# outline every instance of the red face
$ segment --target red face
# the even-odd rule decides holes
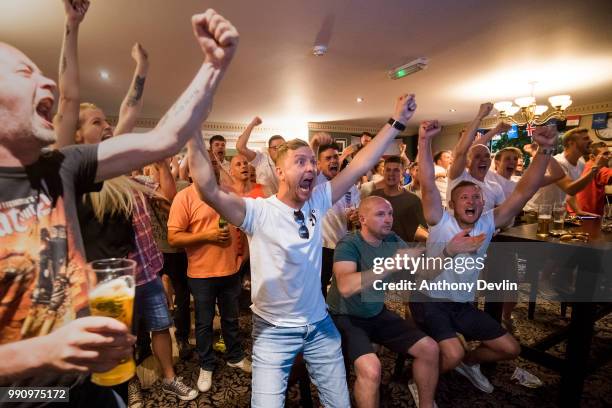
[[[442,153],[436,164],[448,170],[452,164],[452,156],[450,152],[445,152],[443,153]]]
[[[78,143],[93,144],[98,143],[113,136],[113,129],[107,121],[103,111],[99,109],[82,109],[79,114],[79,128],[77,131],[76,138]]]
[[[498,174],[508,179],[513,175],[518,166],[519,157],[515,152],[509,151],[504,151],[499,160],[496,164]]]
[[[47,146],[55,142],[55,136],[51,113],[54,105],[54,93],[56,89],[55,82],[44,76],[35,64],[26,56],[18,50],[0,42],[0,122],[2,126],[0,133],[0,138],[12,144],[29,144],[29,148],[35,148],[30,145],[34,143],[41,147]]]
[[[298,203],[303,203],[309,199],[315,186],[316,168],[316,162],[313,151],[310,147],[305,146],[294,150],[288,150],[287,153],[277,165],[279,180],[280,184],[287,189],[292,200]]]
[[[449,203],[450,208],[453,209],[454,215],[460,225],[467,225],[467,226],[475,224],[481,215],[484,207],[484,202],[480,188],[477,186],[464,186],[462,187],[458,187],[453,190],[451,196],[451,200]]]
[[[215,140],[211,145],[211,150],[216,157],[218,161],[222,162],[224,159],[225,155],[226,145],[225,141]]]

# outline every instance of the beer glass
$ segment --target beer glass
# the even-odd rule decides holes
[[[132,325],[135,290],[135,282],[134,277],[136,262],[128,259],[110,258],[90,262],[88,265],[95,274],[97,279],[96,285],[90,288],[89,299],[90,313],[94,316],[102,316],[115,318],[131,329]],[[93,373],[91,381],[96,384],[103,386],[112,386],[125,382],[135,375],[136,367],[134,360],[131,355],[111,370],[101,373]]]
[[[550,231],[550,227],[552,222],[552,205],[548,204],[543,204],[538,206],[538,218],[537,235],[542,238],[547,237]]]
[[[555,203],[553,207],[553,227],[552,231],[557,233],[561,233],[564,228],[564,223],[566,212],[565,203]]]
[[[601,220],[601,229],[605,232],[612,232],[612,204],[608,203],[607,202],[604,206],[603,212]]]

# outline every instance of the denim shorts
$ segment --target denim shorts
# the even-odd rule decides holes
[[[160,277],[155,277],[157,278],[145,284],[136,287],[135,296],[135,315],[136,319],[141,319],[147,332],[161,331],[170,328],[173,324],[167,305],[167,302],[162,283]]]

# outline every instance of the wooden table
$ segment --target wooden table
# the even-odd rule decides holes
[[[588,358],[593,334],[594,323],[600,318],[612,312],[612,303],[579,301],[573,303],[570,323],[566,329],[553,333],[532,346],[522,344],[521,356],[549,368],[561,373],[561,380],[559,402],[561,406],[579,406],[585,378],[590,372],[603,365],[606,361],[591,363]],[[541,265],[545,258],[570,254],[577,267],[575,292],[583,294],[596,293],[602,283],[596,279],[600,272],[609,274],[612,267],[610,256],[612,252],[612,233],[603,233],[600,228],[600,220],[584,220],[582,226],[565,228],[572,232],[587,232],[591,235],[589,242],[564,242],[556,238],[540,238],[536,236],[537,224],[528,224],[508,229],[494,237],[493,242],[513,242],[520,246],[527,243],[549,243],[541,247],[546,250],[539,255]],[[566,358],[560,358],[547,353],[548,349],[567,338]],[[503,306],[500,302],[487,301],[484,309],[500,321]],[[528,267],[539,266],[537,261],[527,260]],[[531,244],[530,248],[539,249]]]

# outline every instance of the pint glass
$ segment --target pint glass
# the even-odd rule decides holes
[[[90,313],[94,316],[102,316],[115,318],[123,323],[131,330],[132,325],[135,288],[134,277],[136,262],[128,259],[111,258],[90,262],[89,266],[96,275],[97,283],[90,289],[89,298]],[[131,356],[112,369],[106,372],[93,374],[91,379],[93,383],[103,386],[113,386],[124,382],[134,376],[136,368],[134,360]]]

